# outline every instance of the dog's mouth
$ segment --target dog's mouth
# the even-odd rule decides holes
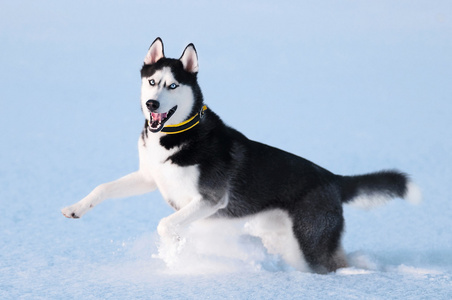
[[[160,132],[163,129],[164,125],[171,117],[175,112],[177,108],[177,104],[167,112],[163,113],[159,113],[151,112],[150,115],[149,126],[149,130],[154,133]]]

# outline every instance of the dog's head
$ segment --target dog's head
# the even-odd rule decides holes
[[[203,104],[202,95],[197,81],[198,63],[197,54],[193,44],[189,44],[185,49],[180,59],[171,59],[164,56],[163,44],[161,39],[157,38],[152,44],[144,60],[144,64],[141,70],[141,105],[143,113],[149,122],[149,130],[152,132],[160,132],[165,125],[172,125],[180,123],[186,120],[199,111]]]

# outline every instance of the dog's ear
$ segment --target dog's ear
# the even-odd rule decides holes
[[[198,71],[198,62],[197,53],[195,48],[193,44],[189,44],[185,49],[180,59],[183,65],[184,69],[188,72],[193,73],[197,73]]]
[[[144,64],[152,64],[156,62],[160,59],[164,57],[164,52],[163,43],[162,41],[158,36],[151,45],[146,56],[144,60]]]

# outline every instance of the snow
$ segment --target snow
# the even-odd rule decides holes
[[[452,101],[452,7],[449,1],[297,1],[139,1],[24,1],[4,1],[0,6],[0,136],[2,141],[0,151],[0,299],[108,298],[113,299],[147,298],[152,299],[363,299],[452,299],[452,202],[450,190],[452,158]],[[196,224],[190,229],[182,248],[170,253],[160,246],[156,231],[159,220],[172,212],[158,192],[128,199],[106,201],[78,220],[68,220],[61,215],[60,209],[81,199],[97,185],[134,171],[138,165],[136,143],[144,121],[139,106],[139,70],[149,45],[158,36],[162,37],[167,57],[179,57],[187,44],[193,41],[199,54],[199,79],[207,104],[227,122],[250,137],[305,157],[336,173],[349,175],[394,168],[407,172],[423,192],[424,201],[416,207],[398,199],[370,212],[345,208],[346,228],[343,244],[352,266],[332,274],[320,275],[294,271],[275,254],[268,253],[257,238],[241,234],[237,224],[212,223],[208,225]]]

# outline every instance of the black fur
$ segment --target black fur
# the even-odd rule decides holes
[[[294,234],[307,261],[313,270],[320,273],[333,271],[342,266],[335,257],[339,247],[344,224],[342,203],[350,201],[361,193],[382,193],[386,195],[402,197],[406,191],[407,176],[396,171],[388,171],[359,176],[343,176],[337,175],[305,159],[273,147],[250,140],[236,130],[224,124],[212,110],[208,109],[198,125],[186,132],[161,137],[160,144],[167,149],[179,146],[180,150],[167,159],[178,166],[199,166],[200,171],[199,188],[204,199],[217,204],[226,194],[229,198],[228,205],[216,213],[217,217],[241,217],[276,208],[286,211],[292,219]],[[194,91],[196,102],[191,115],[199,111],[203,104],[202,94],[196,79],[196,74],[185,72],[179,60],[163,58],[153,65],[144,65],[141,71],[142,76],[149,76],[162,67],[169,66],[179,82],[190,85]],[[142,137],[148,134],[146,125]]]
[[[141,133],[141,139],[143,143],[144,146],[146,146],[146,139],[148,136],[149,132],[148,127],[149,129],[149,125],[147,120],[145,120],[144,128],[143,129]]]
[[[390,171],[382,171],[374,173],[356,176],[343,176],[342,181],[342,201],[346,203],[360,194],[364,194],[371,195],[375,193],[384,194],[390,197],[403,197],[407,190],[408,177],[407,175],[396,170]]]

